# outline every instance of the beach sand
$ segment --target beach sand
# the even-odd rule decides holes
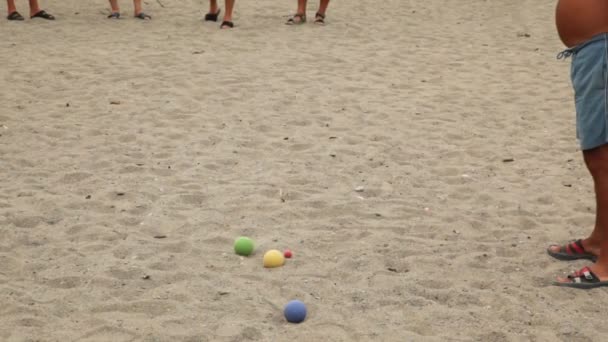
[[[553,24],[554,1],[437,1],[386,0],[372,3],[333,1],[328,12],[327,27],[283,25],[296,1],[237,1],[234,31],[219,31],[219,23],[202,23],[207,1],[175,0],[147,1],[145,8],[154,18],[148,23],[131,18],[131,3],[122,0],[124,20],[108,21],[106,1],[46,1],[42,2],[58,21],[0,22],[0,341],[605,341],[608,293],[602,289],[587,292],[553,287],[551,280],[586,264],[558,262],[545,255],[547,244],[586,236],[594,223],[594,193],[575,138],[573,98],[569,78],[569,62],[554,58],[562,48]],[[308,304],[308,319],[300,325],[285,323],[281,308],[293,298]],[[295,256],[279,269],[263,269],[262,257],[266,249],[292,249]],[[255,254],[246,258],[235,255],[231,247],[238,236],[249,236],[257,242]],[[317,5],[313,2],[308,14],[311,22]],[[21,14],[27,14],[26,2],[19,1]]]

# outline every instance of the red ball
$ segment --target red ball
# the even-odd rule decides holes
[[[284,251],[284,257],[287,258],[291,258],[293,254],[292,253],[289,249],[288,249]]]

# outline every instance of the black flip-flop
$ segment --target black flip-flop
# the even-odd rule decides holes
[[[21,15],[21,14],[16,11],[14,11],[7,16],[7,20],[16,21],[22,21],[26,19]]]
[[[306,23],[306,15],[304,14],[296,14],[287,20],[286,25],[300,25]],[[296,21],[296,19],[297,18],[300,20]]]
[[[573,241],[565,245],[559,246],[559,245],[553,245],[549,247],[560,246],[559,250],[560,251],[555,252],[548,248],[547,253],[551,256],[559,260],[566,261],[571,261],[575,260],[584,259],[594,262],[597,260],[597,256],[594,255],[586,251],[583,246],[581,239]]]
[[[219,15],[221,11],[221,9],[217,9],[219,10],[215,13],[207,13],[204,18],[204,21],[210,21],[217,22]]]
[[[567,276],[568,281],[554,281],[552,285],[563,287],[568,287],[580,289],[590,289],[600,287],[604,287],[608,286],[608,281],[601,281],[588,267],[584,267],[584,268],[571,274]]]
[[[140,12],[139,14],[135,15],[135,19],[136,18],[144,20],[149,19],[151,20],[152,18],[151,16],[144,13],[145,12]]]
[[[231,21],[223,21],[221,25],[220,24],[220,29],[222,29],[226,27],[228,28],[232,28],[234,27],[234,23]]]
[[[118,12],[114,12],[107,16],[109,17],[106,18],[113,19],[120,19],[120,13]]]
[[[322,14],[317,12],[315,16],[315,18],[314,23],[320,25],[325,25],[325,14]]]
[[[41,10],[30,17],[32,18],[30,19],[36,18],[40,18],[48,20],[55,20],[55,17],[52,15],[43,10]]]

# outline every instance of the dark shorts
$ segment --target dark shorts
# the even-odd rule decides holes
[[[561,53],[557,58],[572,56],[571,71],[571,79],[575,94],[576,126],[577,137],[583,150],[589,150],[603,145],[608,144],[608,33],[604,33],[594,37],[588,41]]]

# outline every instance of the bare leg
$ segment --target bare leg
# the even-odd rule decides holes
[[[111,12],[114,13],[119,13],[120,11],[119,5],[118,4],[118,0],[109,0],[111,8]]]
[[[234,18],[232,18],[235,0],[225,0],[225,10],[223,22],[232,22]],[[222,25],[221,28],[231,28],[225,25]]]
[[[298,0],[298,8],[296,12],[296,14],[298,14],[305,15],[306,13],[307,0]]]
[[[16,7],[15,2],[14,0],[7,0],[7,5],[8,9],[7,13],[10,14],[17,11]]]
[[[601,172],[602,163],[596,163],[595,158],[596,152],[605,149],[606,145],[599,148],[583,152],[584,159],[587,167],[593,177],[596,194],[596,207],[597,213],[594,228],[590,236],[581,241],[585,251],[596,256],[600,255],[602,239],[605,231],[603,225],[605,226],[608,219],[604,216],[608,214],[604,211],[600,210],[602,204],[600,203],[602,182],[608,182],[608,181],[603,179],[601,175],[596,175]],[[559,252],[561,246],[557,245],[554,245],[549,247],[554,252]],[[597,167],[596,164],[600,164],[600,167]]]
[[[320,15],[325,15],[327,9],[329,4],[330,0],[321,0],[320,3],[319,8],[317,13],[322,14]]]
[[[37,13],[41,10],[38,3],[38,0],[29,0],[30,13],[30,17],[31,16]]]
[[[585,162],[593,177],[596,196],[596,226],[589,240],[599,241],[599,247],[600,251],[598,260],[596,264],[596,268],[592,267],[592,270],[597,270],[596,274],[600,277],[608,278],[608,144],[598,148],[584,152]]]
[[[218,4],[217,0],[210,0],[210,6],[209,13],[213,14],[217,13],[218,9]]]
[[[593,177],[596,197],[596,222],[594,231],[586,241],[591,246],[595,245],[599,250],[599,257],[596,263],[589,267],[601,280],[608,280],[608,144],[603,146],[583,152],[586,165]],[[567,281],[564,279],[558,279],[558,281]]]
[[[134,0],[134,14],[135,16],[139,15],[142,11],[142,1],[140,0]]]

